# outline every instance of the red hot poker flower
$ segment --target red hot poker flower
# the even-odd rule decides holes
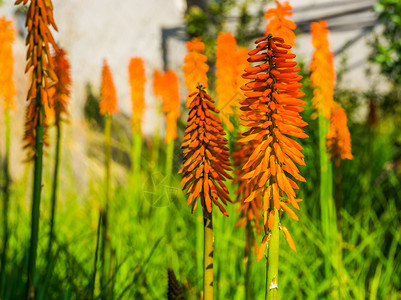
[[[117,100],[116,91],[111,72],[109,66],[105,60],[103,63],[102,75],[101,92],[101,100],[99,104],[100,110],[100,114],[103,115],[107,113],[111,116],[114,112],[119,112],[119,109],[117,105]]]
[[[140,131],[141,123],[143,115],[145,108],[145,88],[146,80],[145,67],[145,63],[143,59],[138,57],[135,57],[130,59],[128,71],[129,71],[129,81],[131,88],[132,117],[131,121],[136,131]]]
[[[37,127],[42,123],[44,128],[43,139],[43,144],[46,145],[46,119],[43,107],[48,106],[49,89],[52,83],[57,82],[57,77],[54,71],[54,66],[50,51],[50,44],[56,52],[58,49],[50,30],[50,25],[57,31],[57,27],[54,21],[52,0],[46,1],[30,1],[27,13],[26,24],[28,35],[27,33],[26,43],[28,47],[27,52],[27,63],[25,71],[31,70],[31,81],[27,96],[28,103],[25,116],[25,131],[24,136],[25,146],[28,150],[28,160],[33,159],[35,155]],[[17,0],[15,4],[27,4],[29,0]]]
[[[54,86],[52,90],[52,94],[51,99],[52,107],[55,114],[55,118],[56,126],[58,126],[61,119],[61,114],[68,114],[67,107],[70,91],[71,80],[70,75],[70,65],[66,57],[66,54],[64,50],[60,48],[58,52],[55,53],[53,57],[55,68],[54,70],[58,78],[58,82]]]
[[[285,42],[291,45],[291,46],[295,46],[295,35],[294,30],[296,29],[296,25],[294,21],[286,18],[293,15],[292,8],[288,1],[284,2],[283,4],[277,1],[277,7],[275,8],[268,9],[265,14],[265,18],[269,20],[268,24],[266,26],[266,36],[269,32],[275,36],[279,36],[284,38]]]
[[[12,21],[7,20],[6,18],[2,17],[0,20],[0,100],[4,97],[4,107],[11,110],[15,109],[15,102],[14,98],[16,93],[15,84],[13,77],[13,70],[14,60],[12,48],[15,38],[15,30],[13,26]]]
[[[327,142],[326,144],[331,157],[331,159],[335,159],[335,164],[338,168],[340,164],[340,159],[348,159],[352,160],[353,156],[351,153],[351,138],[349,130],[347,126],[347,118],[346,114],[344,110],[339,104],[335,104],[335,106],[331,112],[330,124],[330,128],[326,138]]]
[[[185,78],[185,84],[188,89],[188,94],[191,94],[196,91],[196,84],[200,83],[207,87],[207,71],[210,69],[206,62],[207,58],[203,53],[205,46],[200,37],[191,40],[186,43],[186,47],[188,51],[184,58],[185,62],[182,68],[184,72]],[[189,107],[189,98],[188,96],[187,107]]]
[[[242,107],[241,124],[250,128],[239,142],[246,143],[258,143],[243,169],[244,174],[242,178],[248,180],[248,184],[252,187],[252,192],[245,202],[252,201],[258,197],[262,197],[262,203],[266,236],[262,244],[265,248],[268,235],[274,224],[274,208],[287,212],[291,218],[298,220],[297,216],[288,205],[291,204],[294,208],[299,209],[298,203],[301,199],[296,199],[295,191],[298,187],[294,180],[305,181],[295,164],[305,165],[301,151],[304,148],[291,137],[304,138],[308,137],[301,128],[307,125],[298,114],[303,111],[302,106],[307,104],[299,98],[305,95],[299,91],[301,84],[297,82],[303,77],[294,73],[300,70],[293,59],[295,55],[290,52],[291,46],[284,43],[284,39],[270,35],[256,40],[257,48],[249,52],[248,62],[258,62],[259,65],[246,68],[243,77],[252,80],[242,87],[245,92],[246,99],[241,101]],[[286,227],[281,227],[291,247],[296,250]],[[262,255],[258,255],[258,260],[262,257],[263,251],[259,251]]]
[[[183,167],[179,172],[183,177],[182,184],[184,185],[183,190],[187,190],[187,194],[189,194],[188,205],[192,204],[192,212],[194,212],[197,206],[197,200],[200,196],[202,206],[210,213],[212,212],[212,202],[217,205],[223,214],[229,216],[220,201],[226,205],[230,200],[227,187],[224,183],[225,179],[231,177],[227,172],[231,170],[230,168],[228,148],[224,145],[228,143],[220,120],[214,113],[220,112],[213,106],[214,101],[206,92],[203,86],[199,84],[197,93],[193,94],[194,98],[190,103],[188,120],[183,142],[182,147],[184,150]]]

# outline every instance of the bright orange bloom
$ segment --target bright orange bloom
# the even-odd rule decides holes
[[[117,105],[117,100],[116,91],[111,72],[106,60],[104,60],[103,65],[102,73],[101,94],[101,100],[99,104],[100,110],[101,115],[107,114],[111,116],[114,112],[119,112],[119,109]]]
[[[179,110],[180,106],[179,83],[177,74],[173,71],[167,71],[162,74],[161,79],[161,89],[162,109],[166,117],[166,132],[165,143],[168,144],[177,137],[177,120],[180,114]]]
[[[230,117],[235,113],[233,107],[237,106],[237,101],[236,96],[238,95],[237,82],[238,73],[237,46],[235,38],[232,33],[220,33],[217,39],[216,58],[216,91],[218,100],[217,103],[217,109],[221,112],[220,117],[223,123],[229,131],[233,131],[233,126],[230,121]]]
[[[228,216],[227,212],[219,200],[225,205],[231,201],[228,194],[228,190],[223,181],[227,178],[232,178],[226,171],[230,171],[229,155],[227,146],[228,140],[224,137],[225,133],[217,115],[218,111],[213,104],[214,102],[201,85],[198,86],[199,92],[191,95],[195,98],[191,101],[187,125],[182,146],[184,151],[183,168],[178,172],[182,174],[183,190],[187,190],[187,194],[189,194],[188,205],[192,204],[192,212],[194,212],[197,206],[197,200],[200,196],[202,207],[210,213],[212,212],[212,202],[219,207],[220,211],[225,215]]]
[[[39,124],[43,124],[44,128],[44,144],[46,144],[45,138],[46,136],[46,121],[43,107],[49,104],[48,98],[50,85],[58,80],[54,70],[54,66],[50,52],[50,44],[56,52],[58,49],[50,30],[50,25],[57,31],[57,27],[54,21],[53,14],[53,6],[51,0],[45,1],[31,1],[28,8],[27,14],[26,25],[28,33],[26,40],[28,47],[26,72],[32,69],[31,76],[31,83],[28,91],[27,98],[28,104],[25,119],[25,135],[24,133],[25,148],[29,148],[28,161],[34,157],[36,142],[36,128]],[[29,0],[17,0],[15,4],[27,4]]]
[[[203,41],[202,43],[200,37],[187,42],[186,45],[188,52],[185,56],[184,60],[185,62],[182,68],[184,72],[185,80],[185,84],[188,89],[188,94],[191,94],[196,91],[196,87],[198,83],[200,83],[207,88],[207,73],[210,67],[206,64],[207,58],[203,53],[205,47]],[[190,98],[188,96],[187,103],[187,107],[189,107],[189,102]]]
[[[129,81],[131,88],[132,115],[132,123],[139,131],[142,120],[143,113],[145,108],[145,85],[146,81],[145,66],[144,60],[138,57],[134,57],[136,58],[131,58],[129,65]]]
[[[59,126],[60,122],[62,119],[62,114],[68,114],[67,107],[68,101],[70,94],[70,87],[71,83],[70,72],[70,65],[66,57],[66,54],[64,50],[60,48],[58,52],[54,53],[53,57],[54,65],[54,71],[57,76],[58,80],[57,82],[49,92],[50,98],[51,108],[46,109],[46,118],[50,118],[49,114],[54,114],[55,118],[56,126]]]
[[[268,9],[265,14],[265,18],[269,20],[268,24],[266,26],[266,30],[265,35],[268,35],[270,33],[275,36],[279,36],[283,38],[285,42],[291,45],[291,46],[295,46],[295,35],[294,30],[296,29],[296,25],[293,20],[290,20],[285,17],[293,16],[292,7],[287,0],[283,4],[277,1],[276,0],[277,7],[275,8]]]
[[[312,102],[317,110],[321,109],[325,118],[329,119],[331,110],[334,106],[333,93],[334,91],[336,74],[335,73],[333,53],[330,51],[328,37],[329,31],[327,28],[327,22],[322,20],[322,21],[311,23],[311,27],[312,43],[315,48],[313,55],[313,59],[310,65],[311,74],[310,78],[314,96],[313,97]]]
[[[335,159],[335,164],[338,168],[340,164],[340,159],[353,159],[353,155],[351,153],[351,138],[349,130],[347,126],[347,117],[345,112],[341,106],[336,103],[335,107],[331,110],[330,128],[326,138],[327,140],[326,144],[329,152],[331,156],[331,159]]]
[[[162,73],[158,70],[154,70],[153,77],[152,86],[153,92],[156,97],[161,97],[162,95],[162,88],[163,90],[162,83]]]
[[[12,45],[15,40],[15,30],[13,26],[12,21],[6,20],[3,16],[0,20],[0,100],[4,97],[4,107],[11,110],[15,109],[15,100],[14,98],[16,94],[15,83],[13,79],[13,67],[14,59],[12,49]]]
[[[308,137],[301,128],[307,125],[302,119],[299,113],[303,111],[302,106],[307,103],[299,99],[305,94],[300,92],[301,83],[297,82],[303,77],[296,74],[300,69],[294,60],[295,55],[290,52],[291,46],[284,43],[284,39],[270,35],[256,40],[257,48],[249,52],[248,61],[259,65],[246,68],[243,77],[252,80],[242,87],[245,92],[246,99],[241,101],[242,108],[241,125],[250,128],[238,142],[245,143],[255,143],[255,148],[242,169],[243,173],[242,179],[246,180],[253,190],[244,202],[250,202],[262,197],[262,209],[264,218],[265,234],[261,249],[263,250],[274,223],[274,208],[285,211],[293,219],[298,220],[297,216],[288,204],[299,210],[298,202],[302,199],[296,199],[295,190],[299,188],[292,178],[301,181],[305,181],[295,164],[305,165],[301,151],[304,148],[291,137],[304,138]],[[260,260],[264,252],[259,250],[257,259]],[[287,240],[292,248],[295,249],[289,240],[286,233]]]
[[[262,201],[261,197],[256,197],[253,201],[249,202],[244,201],[251,195],[252,191],[252,187],[248,184],[248,180],[241,177],[245,175],[242,168],[245,165],[257,146],[256,143],[247,143],[245,144],[237,142],[234,147],[233,160],[235,168],[234,172],[235,176],[234,184],[238,184],[235,194],[236,194],[236,201],[241,204],[236,211],[241,213],[236,223],[236,226],[241,227],[245,226],[249,222],[251,222],[256,231],[259,235],[262,229],[260,224],[261,216],[262,205]]]

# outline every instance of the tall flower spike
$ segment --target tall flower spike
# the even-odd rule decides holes
[[[99,104],[100,110],[100,114],[103,115],[107,114],[111,116],[114,112],[119,112],[119,109],[117,105],[117,100],[116,91],[111,72],[106,60],[104,60],[103,65],[102,72],[101,95],[101,100]]]
[[[325,118],[329,120],[331,110],[334,106],[333,94],[335,83],[335,76],[334,60],[332,52],[330,51],[328,37],[329,31],[327,27],[327,22],[323,20],[311,23],[311,27],[312,43],[315,48],[312,61],[310,65],[310,69],[311,73],[310,78],[313,89],[313,96],[312,103],[317,110],[321,109]]]
[[[182,147],[184,151],[183,168],[178,172],[182,174],[183,190],[187,190],[187,194],[189,194],[188,205],[192,205],[192,212],[194,212],[197,206],[197,200],[200,196],[202,207],[210,213],[212,212],[212,202],[219,207],[220,211],[225,215],[228,216],[227,212],[219,200],[225,205],[231,201],[228,194],[228,190],[224,182],[226,178],[232,179],[227,172],[231,170],[230,168],[228,148],[224,145],[228,143],[219,118],[214,114],[220,112],[213,106],[214,101],[206,92],[202,85],[198,85],[198,92],[190,96],[195,98],[191,101],[189,114]]]
[[[275,8],[268,9],[265,14],[265,18],[269,20],[268,24],[266,26],[266,30],[265,35],[270,33],[275,36],[279,36],[284,39],[284,41],[292,46],[295,46],[295,35],[294,31],[296,28],[296,24],[293,22],[295,21],[285,18],[293,15],[292,8],[288,1],[281,3],[276,0],[277,7]]]
[[[186,43],[186,47],[188,52],[185,56],[184,60],[184,64],[182,68],[184,72],[185,80],[185,84],[188,90],[188,95],[196,92],[196,88],[195,88],[198,83],[202,83],[207,88],[207,73],[210,67],[206,64],[207,58],[203,53],[205,46],[200,37],[191,40]],[[189,107],[190,103],[189,104],[190,97],[188,97],[186,105]]]
[[[162,88],[163,90],[162,83],[162,73],[158,70],[154,70],[153,75],[153,79],[152,84],[153,94],[157,97],[161,97],[162,95]]]
[[[251,222],[256,231],[259,235],[262,229],[260,225],[262,205],[262,201],[261,197],[257,197],[252,201],[244,202],[252,194],[252,187],[248,184],[248,180],[242,177],[244,174],[242,168],[247,162],[249,158],[255,150],[256,144],[254,143],[248,143],[244,144],[237,142],[234,146],[233,159],[233,163],[235,168],[234,172],[235,176],[234,184],[238,184],[235,194],[236,194],[236,202],[241,203],[237,210],[240,214],[235,226],[243,227],[249,222]]]
[[[132,116],[132,123],[136,130],[140,132],[143,113],[145,108],[145,86],[146,80],[145,69],[145,65],[144,60],[138,57],[130,59],[129,66],[129,81],[131,89]]]
[[[161,85],[162,105],[162,109],[166,117],[166,135],[165,140],[166,144],[168,144],[177,137],[177,120],[180,114],[180,104],[179,87],[179,83],[177,74],[173,71],[167,71],[162,74]]]
[[[52,89],[50,98],[51,105],[55,115],[56,127],[62,120],[62,114],[68,114],[67,106],[70,93],[71,78],[70,77],[70,65],[66,57],[66,54],[64,50],[60,48],[59,51],[54,54],[53,57],[55,69],[54,70],[57,77],[58,81]]]
[[[14,98],[16,94],[15,83],[13,79],[13,65],[14,61],[12,49],[12,45],[15,40],[15,30],[13,26],[12,21],[7,20],[3,16],[0,20],[0,100],[4,97],[4,107],[11,110],[15,109],[15,100]]]
[[[304,138],[308,137],[301,128],[307,125],[298,114],[303,111],[302,106],[307,104],[299,98],[305,95],[299,91],[301,84],[297,82],[303,77],[294,73],[301,69],[296,66],[295,55],[290,52],[291,46],[284,43],[284,39],[270,35],[256,40],[257,48],[249,52],[248,62],[259,62],[258,65],[246,68],[243,77],[252,80],[242,87],[245,92],[246,99],[241,101],[242,107],[241,124],[250,128],[239,142],[244,143],[257,143],[247,162],[243,167],[244,174],[242,178],[247,180],[253,190],[245,202],[253,201],[259,197],[263,198],[262,202],[265,230],[266,234],[259,251],[258,260],[262,257],[266,244],[267,239],[274,224],[275,211],[284,210],[292,219],[299,220],[288,204],[291,204],[294,208],[299,209],[298,203],[301,199],[297,199],[294,190],[299,188],[292,178],[301,181],[305,181],[294,162],[300,165],[305,165],[301,151],[303,147],[290,137]]]
[[[236,82],[237,82],[237,75],[238,69],[236,48],[237,46],[235,38],[232,33],[220,33],[217,39],[216,58],[216,91],[218,100],[217,103],[217,108],[220,112],[220,118],[229,131],[233,131],[233,126],[230,121],[230,116],[234,114],[233,106],[236,106],[236,96],[238,93]]]
[[[352,160],[353,156],[351,153],[351,138],[349,130],[347,126],[347,118],[346,114],[344,110],[340,105],[336,103],[335,107],[331,110],[330,127],[328,134],[326,138],[327,142],[326,144],[332,160],[335,159],[335,164],[338,168],[340,165],[340,159],[348,159]]]
[[[27,72],[32,69],[31,76],[31,81],[27,96],[28,105],[26,110],[25,123],[25,132],[24,136],[25,146],[28,150],[28,160],[33,159],[35,154],[36,140],[36,126],[42,121],[44,125],[44,138],[42,139],[46,146],[46,121],[43,107],[49,105],[48,97],[50,85],[58,80],[54,71],[54,67],[50,51],[50,43],[56,52],[58,49],[50,30],[50,25],[57,31],[57,27],[54,21],[53,14],[53,6],[51,0],[47,1],[41,1],[31,0],[27,12],[26,25],[28,32],[26,42],[28,46],[27,53],[27,65],[25,71]],[[17,0],[15,4],[27,4],[29,0]]]

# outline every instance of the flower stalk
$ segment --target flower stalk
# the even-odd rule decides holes
[[[102,236],[100,254],[101,265],[100,284],[102,292],[101,295],[102,299],[109,299],[112,295],[112,287],[109,286],[109,278],[111,267],[111,246],[109,234],[109,216],[108,214],[110,202],[112,194],[111,173],[111,141],[112,119],[112,114],[118,112],[116,92],[111,72],[109,67],[106,61],[104,61],[102,73],[101,100],[99,104],[100,110],[100,114],[105,116],[104,142],[105,168],[104,178],[105,182],[105,192],[103,205],[101,210],[102,220]]]
[[[57,82],[57,77],[53,70],[53,64],[50,52],[50,44],[57,53],[58,49],[50,30],[51,25],[56,31],[57,29],[53,16],[53,6],[51,0],[43,1],[31,0],[27,12],[26,26],[28,31],[26,42],[28,46],[26,72],[32,69],[31,76],[31,83],[28,91],[27,98],[28,103],[26,112],[25,133],[24,138],[25,142],[25,146],[29,151],[28,156],[28,160],[34,159],[34,172],[32,202],[32,214],[31,235],[29,251],[28,267],[26,289],[26,299],[32,299],[36,298],[34,285],[36,273],[36,263],[38,242],[39,226],[40,207],[42,184],[43,152],[45,124],[45,112],[44,107],[49,105],[48,96],[48,90],[52,82]],[[27,4],[29,0],[17,0],[15,4]]]
[[[231,179],[231,176],[226,172],[231,170],[230,167],[228,149],[225,145],[228,143],[220,120],[216,115],[218,111],[213,104],[214,100],[207,94],[204,87],[198,83],[198,92],[189,96],[194,97],[190,102],[189,110],[189,115],[183,143],[181,147],[184,151],[184,166],[179,172],[182,176],[183,190],[187,190],[188,198],[188,205],[192,206],[191,212],[194,212],[200,199],[203,211],[204,223],[204,261],[203,259],[204,297],[205,300],[213,300],[213,241],[212,203],[216,205],[224,215],[229,216],[220,201],[225,204],[231,201],[228,195],[228,190],[224,182],[227,178]]]
[[[293,219],[297,221],[298,217],[289,205],[299,210],[298,202],[302,199],[296,199],[295,189],[299,188],[292,178],[305,182],[296,165],[305,165],[301,151],[303,147],[290,137],[303,138],[308,137],[301,128],[307,125],[299,114],[306,103],[298,98],[305,95],[299,91],[301,85],[298,81],[303,77],[296,74],[299,70],[294,60],[295,56],[290,50],[292,46],[285,43],[284,39],[270,35],[256,40],[257,48],[249,52],[248,62],[260,64],[245,69],[243,77],[251,80],[241,88],[247,98],[240,102],[242,106],[241,125],[249,127],[238,142],[244,144],[255,143],[254,149],[242,168],[243,173],[242,180],[246,180],[251,189],[249,195],[244,203],[257,201],[262,198],[262,210],[264,229],[264,235],[257,254],[257,261],[261,260],[267,247],[268,251],[267,260],[266,299],[277,299],[278,275],[279,229],[283,232],[290,247],[296,252],[295,245],[287,228],[280,224],[281,215],[284,211]]]

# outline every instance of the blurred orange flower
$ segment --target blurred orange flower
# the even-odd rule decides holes
[[[8,109],[15,110],[15,100],[14,98],[16,94],[15,83],[13,79],[13,69],[14,59],[12,49],[12,45],[15,40],[15,30],[13,26],[12,21],[2,17],[0,19],[0,100],[4,97],[4,107]]]
[[[129,66],[129,81],[131,88],[132,117],[132,123],[136,129],[136,130],[141,131],[141,126],[142,118],[145,107],[145,85],[146,81],[145,66],[143,59],[136,57],[130,59]]]
[[[264,16],[268,20],[268,24],[266,26],[266,30],[265,35],[270,33],[275,36],[279,36],[284,39],[286,43],[290,44],[291,46],[295,46],[295,35],[294,31],[296,28],[296,24],[293,22],[295,21],[285,18],[293,15],[292,8],[288,1],[281,3],[276,0],[277,8],[271,8],[267,10]]]
[[[153,75],[153,79],[152,84],[153,94],[157,97],[161,97],[162,95],[162,73],[158,70],[154,70]]]
[[[100,114],[103,115],[107,114],[111,116],[114,112],[119,112],[119,109],[117,105],[117,100],[116,91],[111,72],[106,60],[104,60],[103,65],[102,71],[101,94],[101,100],[99,104],[100,110]]]
[[[202,207],[210,213],[212,212],[212,202],[217,205],[222,213],[227,216],[229,215],[219,200],[225,205],[231,201],[228,194],[228,190],[223,181],[227,178],[232,178],[226,171],[230,171],[229,155],[227,145],[227,140],[219,118],[214,113],[219,113],[213,104],[214,102],[201,85],[198,86],[199,91],[192,94],[194,98],[190,103],[188,121],[182,145],[184,156],[183,160],[184,166],[179,172],[182,176],[183,190],[187,190],[187,194],[189,194],[188,205],[192,205],[192,212],[194,212],[197,206],[197,200],[200,196]]]
[[[168,144],[177,137],[177,120],[180,114],[180,106],[179,83],[177,74],[173,71],[170,70],[154,77],[155,89],[155,93],[157,93],[161,96],[162,104],[162,110],[166,117],[166,130],[165,143]]]
[[[241,101],[242,108],[241,125],[249,128],[238,142],[246,144],[251,143],[255,144],[253,151],[242,168],[243,174],[242,179],[247,181],[252,190],[245,203],[261,198],[265,230],[265,236],[258,252],[257,261],[262,258],[267,239],[274,223],[274,208],[278,210],[282,209],[293,219],[298,220],[297,216],[289,206],[290,203],[294,208],[299,209],[298,203],[302,199],[296,199],[295,189],[299,187],[292,179],[305,181],[295,164],[305,165],[301,151],[303,147],[290,137],[304,138],[308,137],[301,128],[307,125],[299,114],[303,110],[302,106],[307,103],[298,98],[305,96],[300,91],[301,83],[297,82],[303,77],[296,74],[300,69],[294,60],[295,54],[290,53],[291,45],[284,43],[284,39],[270,35],[256,40],[257,48],[249,52],[248,62],[260,64],[246,68],[243,77],[251,80],[242,88],[245,92],[246,99]],[[288,232],[287,240],[292,249],[295,250],[288,237]]]
[[[243,54],[243,51],[237,53],[237,44],[234,35],[231,33],[225,33],[221,32],[217,38],[216,59],[216,78],[217,108],[220,112],[220,118],[229,131],[233,131],[233,126],[230,120],[230,116],[234,115],[234,107],[238,107],[238,97],[241,97],[238,87],[237,81],[239,76],[239,63],[240,65],[239,55]]]
[[[330,117],[331,110],[334,106],[333,94],[335,85],[335,79],[336,77],[334,65],[334,60],[332,52],[330,51],[328,37],[329,31],[327,27],[327,22],[323,20],[311,23],[311,27],[312,43],[315,49],[312,61],[309,68],[311,73],[310,78],[313,89],[313,94],[312,103],[317,110],[321,109],[325,118],[329,119]]]
[[[198,83],[200,83],[207,88],[207,71],[209,70],[209,66],[206,64],[207,58],[203,53],[205,47],[200,37],[187,42],[186,45],[188,52],[185,56],[184,60],[184,64],[182,68],[184,72],[185,80],[185,84],[188,90],[188,94],[191,94],[196,91],[196,87]],[[190,98],[188,97],[186,106],[189,107],[189,102]]]
[[[51,104],[49,108],[45,107],[46,111],[46,118],[49,119],[55,115],[55,120],[56,126],[59,126],[60,122],[62,119],[62,114],[68,114],[67,106],[70,93],[71,78],[70,77],[70,65],[66,57],[66,52],[60,48],[58,52],[55,52],[53,56],[54,66],[54,70],[58,80],[54,86],[49,90],[50,100]]]
[[[353,156],[351,153],[351,138],[349,130],[347,124],[347,118],[346,114],[344,110],[337,102],[331,112],[330,124],[330,128],[326,138],[327,140],[326,144],[329,152],[331,156],[331,159],[335,159],[335,164],[338,168],[340,164],[340,159],[348,159],[352,160]]]

